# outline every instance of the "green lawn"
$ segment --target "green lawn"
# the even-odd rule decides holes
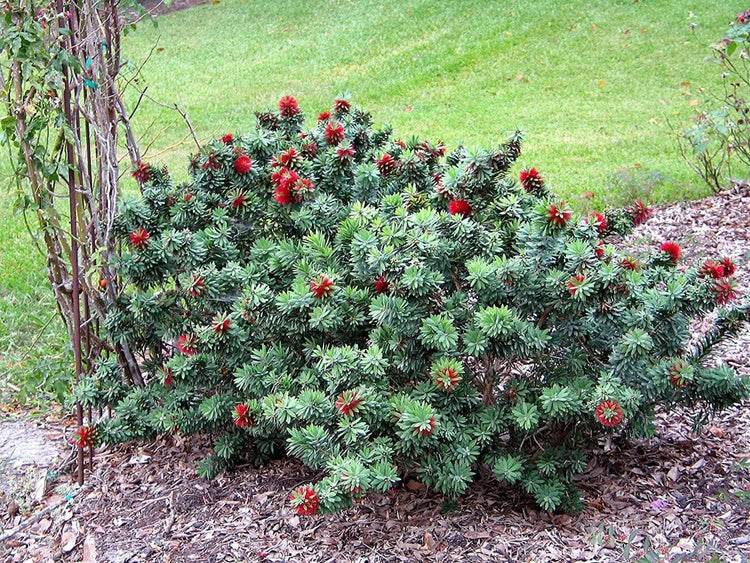
[[[253,111],[275,106],[280,96],[292,93],[311,117],[327,107],[338,93],[350,92],[355,102],[371,111],[377,124],[390,122],[400,136],[416,134],[444,140],[450,148],[460,142],[471,145],[495,143],[517,127],[524,131],[527,139],[520,165],[535,165],[556,190],[575,205],[584,205],[579,193],[594,191],[593,206],[622,202],[637,196],[660,202],[699,197],[708,193],[678,157],[670,124],[679,129],[720,80],[718,66],[711,64],[707,44],[719,37],[735,14],[747,6],[741,1],[599,0],[501,2],[468,0],[376,2],[367,1],[223,0],[160,18],[158,29],[145,23],[124,40],[124,53],[131,63],[138,66],[157,45],[142,72],[150,96],[165,104],[179,103],[187,111],[200,138],[205,139],[231,131],[242,134],[254,128]],[[33,385],[61,370],[62,329],[56,318],[34,346],[34,339],[54,311],[41,257],[36,254],[20,218],[11,214],[11,196],[4,191],[0,195],[0,360],[16,385],[34,374]],[[186,178],[185,161],[193,147],[188,143],[164,152],[188,133],[178,115],[145,99],[134,118],[144,147],[152,142],[149,161],[166,163],[177,177]],[[608,178],[619,171],[621,180],[615,187]],[[7,162],[0,160],[0,176],[7,174]],[[696,36],[690,30],[690,21],[697,23]]]

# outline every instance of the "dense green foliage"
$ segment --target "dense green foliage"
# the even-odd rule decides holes
[[[293,491],[292,502],[301,513],[338,510],[369,491],[385,491],[408,471],[451,498],[463,494],[482,465],[492,467],[499,480],[525,489],[545,509],[574,509],[580,502],[572,478],[585,468],[585,444],[613,428],[648,436],[656,404],[693,407],[698,426],[711,414],[747,396],[748,384],[727,368],[704,365],[710,346],[741,329],[747,309],[724,310],[704,341],[689,347],[689,322],[735,297],[732,263],[715,261],[685,273],[675,271],[680,249],[670,242],[641,259],[624,255],[605,241],[628,231],[650,213],[642,204],[581,217],[554,196],[536,169],[524,170],[518,183],[507,175],[522,150],[518,133],[496,148],[447,152],[441,142],[394,138],[390,128],[372,129],[370,115],[340,99],[314,123],[305,122],[294,98],[284,97],[278,111],[260,112],[254,133],[213,141],[191,160],[192,181],[175,185],[165,170],[143,164],[133,173],[143,186],[141,199],[123,203],[116,230],[124,249],[117,269],[129,286],[114,305],[106,326],[112,338],[127,341],[143,360],[148,382],[145,388],[126,389],[114,363],[106,362],[76,389],[76,397],[89,406],[113,405],[115,417],[98,425],[98,439],[109,442],[143,439],[162,432],[209,433],[215,437],[215,454],[202,462],[200,472],[209,477],[243,459],[259,464],[271,456],[290,455],[327,474],[319,483]]]

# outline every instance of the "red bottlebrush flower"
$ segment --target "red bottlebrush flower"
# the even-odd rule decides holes
[[[723,277],[722,279],[716,280],[712,289],[712,290],[716,297],[717,304],[722,305],[726,304],[734,300],[738,297],[739,293],[736,288],[734,281]]]
[[[308,486],[301,486],[293,490],[290,496],[291,504],[298,514],[307,516],[316,514],[319,508],[319,499],[318,495],[314,489]]]
[[[340,163],[344,165],[350,163],[353,159],[355,154],[355,150],[353,146],[349,145],[345,147],[343,146],[336,148],[337,157]]]
[[[591,218],[597,229],[597,230],[601,236],[607,231],[608,227],[608,223],[606,217],[600,213],[596,212],[591,214]]]
[[[327,144],[335,146],[339,144],[345,137],[345,132],[344,128],[342,124],[336,121],[331,121],[326,125],[324,133]]]
[[[533,167],[527,170],[521,170],[519,177],[522,186],[526,192],[534,194],[539,192],[544,185],[544,182],[536,168]]]
[[[281,168],[271,174],[271,180],[275,186],[285,186],[290,187],[299,180],[299,175],[295,172],[291,170],[285,168]]]
[[[247,194],[244,192],[240,192],[233,200],[231,205],[235,209],[243,209],[247,203]]]
[[[336,99],[334,102],[334,111],[339,114],[344,114],[349,112],[351,105],[347,100],[341,99]]]
[[[567,284],[570,295],[574,296],[577,292],[580,287],[585,283],[585,277],[579,274],[572,277],[571,279]]]
[[[316,143],[311,141],[311,142],[303,144],[301,148],[304,155],[313,160],[317,155],[318,147]]]
[[[640,265],[636,259],[629,256],[627,256],[622,259],[621,264],[622,267],[627,270],[634,271],[638,270],[640,267]]]
[[[386,153],[379,159],[375,160],[378,169],[382,176],[387,176],[395,170],[397,164],[394,158],[390,154]]]
[[[141,184],[145,183],[149,180],[151,176],[152,168],[149,164],[142,162],[137,162],[134,169],[131,173],[134,178]]]
[[[680,248],[678,244],[671,241],[667,241],[662,244],[660,248],[661,252],[666,253],[670,258],[671,264],[677,264],[680,254]]]
[[[472,210],[469,203],[462,199],[452,199],[449,203],[449,213],[452,215],[459,215],[466,216],[470,215]]]
[[[436,422],[434,417],[430,417],[427,426],[423,426],[422,422],[414,425],[415,433],[422,437],[430,436],[434,431],[436,427]]]
[[[189,284],[186,289],[186,291],[190,296],[194,297],[198,297],[204,294],[205,290],[205,281],[201,276],[197,275],[191,275]]]
[[[572,214],[572,211],[566,207],[566,203],[563,201],[559,201],[561,202],[550,204],[546,214],[549,223],[558,227],[564,227],[571,218]]]
[[[452,391],[457,387],[461,380],[461,376],[452,368],[446,367],[437,372],[437,373],[434,377],[434,384],[440,389],[444,391]]]
[[[719,279],[725,277],[724,269],[723,265],[716,262],[712,260],[708,260],[702,264],[698,271],[698,275],[702,277],[710,277],[715,279]]]
[[[148,246],[150,237],[148,232],[142,228],[138,228],[131,232],[129,237],[132,245],[135,249],[140,250],[145,248]]]
[[[295,98],[288,95],[281,98],[279,102],[279,108],[280,114],[284,117],[290,118],[293,117],[299,113],[299,107],[297,102]]]
[[[396,140],[395,143],[398,146],[402,149],[406,149],[406,143],[402,140]]]
[[[173,374],[169,371],[166,376],[164,380],[164,383],[166,387],[170,387],[173,383],[174,381]]]
[[[335,407],[342,415],[347,417],[358,412],[364,400],[354,391],[345,391],[335,400]]]
[[[282,166],[280,167],[291,169],[302,163],[302,156],[293,146],[286,151],[282,152],[274,158],[271,164],[275,167]]]
[[[292,194],[291,190],[288,185],[281,185],[276,188],[273,198],[280,204],[283,205],[288,205],[294,202],[294,198]]]
[[[240,154],[237,158],[234,163],[234,167],[235,171],[239,174],[245,174],[252,169],[252,162],[250,158],[244,154]]]
[[[193,194],[189,192],[184,195],[183,200],[186,204],[187,203],[192,200]]]
[[[233,134],[231,133],[227,133],[221,137],[221,141],[225,144],[230,146],[233,142]]]
[[[721,260],[721,264],[723,268],[724,277],[731,277],[736,271],[736,267],[732,261],[729,257],[726,257]]]
[[[685,378],[685,372],[689,369],[690,365],[681,360],[680,360],[669,366],[669,373],[670,383],[675,387],[682,388],[686,387],[688,382]]]
[[[230,328],[231,320],[230,316],[220,316],[212,320],[212,327],[215,333],[222,334],[226,334]]]
[[[749,23],[750,21],[750,10],[745,10],[747,11],[742,12],[737,15],[736,20],[737,22],[742,24]]]
[[[94,447],[96,439],[96,431],[95,427],[83,426],[78,428],[74,434],[75,437],[69,442],[81,448]]]
[[[390,287],[390,283],[387,281],[383,275],[381,275],[376,279],[375,284],[375,290],[379,293],[383,293],[387,292]]]
[[[202,165],[202,169],[207,170],[217,170],[221,168],[221,164],[215,154],[210,154],[207,160]]]
[[[178,350],[185,355],[194,355],[197,351],[197,340],[195,335],[189,334],[183,334],[178,338],[177,345]]]
[[[318,114],[318,121],[325,121],[330,119],[332,114],[328,111],[324,111]]]
[[[335,286],[329,278],[323,275],[320,275],[310,282],[310,288],[315,297],[319,299],[330,297],[333,293]]]
[[[598,240],[597,245],[594,249],[596,256],[601,259],[604,255],[604,243],[602,240]]]
[[[652,210],[645,205],[641,200],[637,200],[633,205],[628,208],[628,212],[632,219],[635,226],[637,226],[645,222],[652,214]]]
[[[305,178],[301,178],[294,184],[293,189],[293,194],[296,202],[302,201],[307,196],[314,193],[315,189],[315,186],[311,179]]]
[[[597,407],[595,413],[597,420],[603,425],[609,427],[613,427],[617,425],[622,421],[624,414],[622,409],[618,402],[614,400],[603,400]]]
[[[250,413],[249,408],[246,404],[239,404],[235,406],[232,414],[234,423],[237,426],[242,428],[249,427],[253,427],[257,425],[257,423]]]

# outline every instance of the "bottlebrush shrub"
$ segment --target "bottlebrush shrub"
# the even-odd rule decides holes
[[[259,113],[255,132],[209,143],[191,162],[191,181],[175,185],[164,170],[151,169],[140,199],[124,203],[115,229],[123,249],[118,272],[130,284],[113,305],[106,327],[112,339],[125,340],[141,357],[148,384],[143,388],[109,391],[113,365],[105,361],[92,379],[83,379],[77,392],[86,405],[112,404],[114,416],[98,425],[96,437],[104,443],[140,439],[162,432],[209,433],[215,437],[215,454],[202,462],[199,471],[208,478],[240,460],[260,463],[273,456],[292,455],[326,477],[291,491],[291,505],[302,514],[338,511],[370,491],[386,491],[408,472],[451,498],[461,495],[484,466],[492,469],[500,481],[528,492],[544,510],[573,509],[581,502],[573,478],[584,470],[586,444],[616,430],[648,436],[656,405],[694,408],[696,423],[747,396],[748,384],[726,367],[709,367],[705,358],[713,345],[740,330],[748,315],[745,308],[722,310],[713,329],[698,344],[689,347],[689,323],[737,294],[727,268],[683,270],[672,256],[656,247],[650,256],[627,257],[601,239],[625,233],[649,215],[644,205],[582,217],[552,193],[537,170],[525,170],[517,181],[507,173],[520,154],[520,134],[493,149],[446,151],[440,142],[394,139],[390,128],[373,129],[370,115],[343,99],[309,125],[295,100],[284,97],[279,110]]]

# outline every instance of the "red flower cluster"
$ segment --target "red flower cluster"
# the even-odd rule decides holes
[[[527,193],[536,193],[544,186],[544,182],[536,168],[532,167],[533,168],[521,170],[519,176],[522,186]]]
[[[621,264],[622,267],[627,270],[634,271],[638,270],[640,267],[640,265],[636,259],[629,256],[627,256],[622,259]]]
[[[397,164],[394,158],[390,154],[386,153],[380,158],[375,161],[378,169],[382,176],[387,176],[395,170]]]
[[[137,162],[134,169],[131,173],[134,178],[141,184],[143,184],[149,180],[151,176],[152,171],[152,167],[148,164],[143,162]]]
[[[602,425],[609,427],[613,427],[617,425],[622,421],[624,414],[622,409],[618,402],[614,400],[603,400],[597,407],[595,411],[595,416]]]
[[[231,319],[228,315],[223,317],[218,317],[212,320],[212,327],[215,333],[222,334],[227,333],[230,327]]]
[[[315,187],[311,180],[307,179],[302,179],[296,172],[284,168],[280,168],[272,174],[271,178],[273,183],[276,187],[274,194],[274,198],[280,205],[287,205],[296,202],[301,202],[304,195],[313,192]]]
[[[240,192],[234,199],[231,204],[234,209],[243,209],[247,203],[247,194],[244,192]]]
[[[460,376],[454,369],[447,367],[437,372],[434,379],[435,385],[440,389],[444,391],[452,391],[457,387],[461,380]]]
[[[715,279],[719,279],[725,277],[723,265],[712,260],[708,260],[702,264],[698,271],[698,275],[701,277],[710,277]]]
[[[379,293],[383,293],[387,292],[390,287],[390,283],[387,281],[383,275],[381,275],[376,279],[375,284],[375,290]]]
[[[299,107],[297,102],[295,98],[287,95],[281,98],[279,102],[279,108],[280,114],[284,117],[290,118],[293,117],[299,113]]]
[[[349,416],[356,413],[359,409],[363,401],[361,397],[359,397],[356,391],[345,391],[335,400],[335,408],[344,416]]]
[[[645,205],[641,200],[637,200],[635,203],[628,208],[628,212],[632,219],[635,226],[637,226],[645,222],[652,214],[652,210]]]
[[[717,304],[722,305],[726,304],[734,300],[738,297],[739,293],[737,290],[733,281],[726,278],[723,278],[716,281],[712,289],[712,290],[716,297]]]
[[[347,100],[343,99],[335,99],[334,104],[334,111],[338,114],[344,114],[350,112],[351,104]]]
[[[591,218],[596,227],[599,234],[602,235],[607,231],[608,227],[608,223],[606,217],[602,214],[597,212],[591,213]]]
[[[240,154],[236,159],[234,163],[234,167],[235,171],[239,174],[245,174],[252,169],[252,161],[248,156],[244,154]]]
[[[687,382],[684,376],[685,371],[690,367],[683,360],[679,360],[673,364],[669,367],[669,371],[670,383],[674,386],[679,388],[683,388],[687,386]]]
[[[239,404],[235,406],[232,414],[234,423],[237,426],[242,428],[249,427],[253,427],[257,425],[257,423],[250,413],[249,408],[246,404]]]
[[[344,128],[342,124],[336,121],[331,121],[326,125],[324,133],[326,141],[329,145],[337,146],[345,137],[345,132]]]
[[[681,251],[679,246],[676,242],[668,241],[662,244],[660,248],[661,252],[666,253],[670,258],[671,264],[677,264]]]
[[[279,167],[291,169],[299,166],[303,160],[302,154],[297,151],[293,146],[286,151],[284,151],[272,158],[271,162],[271,166],[275,168]]]
[[[723,268],[724,272],[724,276],[727,277],[733,276],[736,271],[736,267],[729,257],[726,257],[721,260],[721,264]]]
[[[318,121],[323,121],[328,120],[331,118],[331,114],[329,111],[325,111],[318,114]]]
[[[310,288],[315,297],[319,299],[330,297],[333,293],[335,286],[329,278],[323,275],[320,275],[310,282]]]
[[[564,201],[559,201],[561,202],[551,204],[548,209],[546,214],[548,222],[553,225],[560,227],[564,227],[571,218],[572,216],[572,211],[568,209]]]
[[[189,284],[186,289],[187,294],[193,297],[198,297],[204,294],[205,290],[205,281],[201,276],[197,275],[191,275]]]
[[[737,15],[736,20],[737,22],[742,24],[749,23],[750,21],[750,10],[747,10],[742,12]]]
[[[573,296],[577,293],[578,289],[585,283],[585,277],[579,274],[572,277],[570,281],[569,280],[567,284],[570,295]]]
[[[604,255],[604,243],[602,240],[598,240],[597,245],[594,250],[597,257],[598,258],[602,258]]]
[[[414,425],[415,432],[420,436],[425,437],[431,435],[434,431],[436,427],[436,422],[434,417],[430,417],[429,421],[427,426],[425,428],[420,422]]]
[[[138,228],[131,232],[129,237],[132,245],[135,249],[140,250],[145,248],[148,246],[150,237],[148,232],[142,228]]]
[[[304,155],[311,159],[315,158],[317,154],[318,148],[317,144],[313,141],[302,144],[301,148]]]
[[[177,345],[178,350],[185,355],[194,355],[197,351],[197,339],[195,335],[189,334],[183,334],[178,338]]]
[[[345,165],[349,163],[353,160],[355,154],[355,150],[353,146],[348,145],[346,146],[341,146],[336,149],[337,158],[342,165]]]
[[[233,137],[232,133],[228,133],[221,137],[221,141],[225,144],[230,146],[233,142]]]
[[[78,428],[74,434],[75,437],[72,439],[70,443],[74,444],[80,448],[92,447],[95,445],[96,437],[96,431],[95,427],[83,426]]]
[[[449,203],[449,213],[452,215],[458,215],[467,216],[471,214],[472,209],[468,202],[462,199],[452,199]]]
[[[308,486],[301,486],[293,490],[290,496],[290,500],[292,505],[296,510],[298,514],[307,516],[316,514],[319,508],[319,499],[318,495],[314,489]]]

